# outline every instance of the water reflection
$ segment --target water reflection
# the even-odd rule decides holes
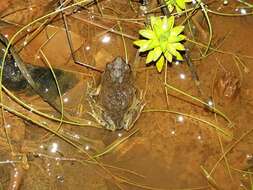
[[[197,137],[198,140],[201,140],[202,138],[201,134],[200,136],[199,134]]]
[[[180,114],[177,118],[177,121],[181,123],[184,122],[184,117],[181,115]]]
[[[102,43],[104,43],[106,44],[110,42],[111,38],[107,33],[104,37],[103,35],[102,41],[101,39]]]
[[[6,128],[11,128],[11,125],[10,124],[6,124],[5,127]]]
[[[90,50],[90,46],[86,46],[85,48],[88,52]]]
[[[176,65],[179,65],[180,63],[181,62],[177,60],[173,63]]]
[[[180,73],[179,75],[180,79],[184,80],[185,78],[186,80],[186,75],[184,73]]]
[[[245,8],[241,8],[240,10],[239,8],[239,12],[242,14],[240,15],[246,15],[248,13],[246,9]]]
[[[246,157],[248,159],[252,159],[253,155],[251,154],[247,154]]]
[[[229,1],[228,0],[224,0],[223,3],[223,5],[228,5]]]
[[[51,153],[55,153],[59,151],[59,149],[58,151],[59,147],[58,143],[52,143],[49,148],[49,149]]]
[[[85,148],[86,151],[90,150],[90,146],[88,145],[86,145]]]
[[[67,97],[63,99],[64,103],[67,103],[69,100]]]

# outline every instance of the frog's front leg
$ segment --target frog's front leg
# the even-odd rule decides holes
[[[116,127],[113,121],[109,115],[106,112],[100,105],[96,103],[96,101],[92,95],[88,95],[88,100],[91,111],[92,112],[88,112],[100,125],[109,130],[114,131],[116,130]]]
[[[87,82],[87,94],[89,97],[90,98],[94,99],[94,97],[98,96],[100,92],[101,88],[101,86],[100,84],[97,88],[93,88],[93,84],[92,84],[89,82]]]
[[[107,112],[103,111],[103,114],[102,112],[101,116],[104,122],[104,125],[103,126],[107,129],[111,131],[115,131],[117,128],[114,121],[111,119],[111,117]]]

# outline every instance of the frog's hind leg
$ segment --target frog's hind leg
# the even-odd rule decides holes
[[[142,112],[143,108],[145,107],[145,103],[144,103],[143,99],[138,100],[135,96],[132,106],[128,109],[127,113],[125,113],[122,125],[126,131],[130,130],[133,126],[139,117]]]

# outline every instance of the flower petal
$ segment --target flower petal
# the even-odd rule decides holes
[[[162,21],[162,28],[164,32],[168,31],[170,29],[169,26],[168,22],[168,18],[165,16]]]
[[[172,36],[176,36],[180,34],[184,29],[184,26],[177,26],[173,28],[172,27],[171,34]]]
[[[177,4],[179,8],[184,9],[186,8],[185,4],[185,0],[176,0]]]
[[[185,39],[187,37],[183,35],[179,35],[177,36],[169,36],[168,41],[167,39],[168,43],[174,43],[179,42]]]
[[[152,28],[153,28],[157,20],[157,17],[153,16],[151,16],[150,19],[151,24]]]
[[[160,36],[163,32],[162,23],[162,19],[161,21],[160,17],[154,25],[153,29],[158,39]]]
[[[185,49],[184,45],[183,45],[180,43],[174,43],[172,44],[176,50],[184,51]]]
[[[160,47],[156,47],[154,50],[153,59],[153,61],[155,61],[161,56],[162,52],[162,51]]]
[[[183,61],[183,58],[179,52],[176,52],[176,56],[177,60],[182,61]]]
[[[164,56],[161,56],[159,60],[158,60],[156,64],[156,69],[157,67],[158,72],[161,72],[164,64]]]
[[[170,53],[175,56],[177,55],[177,51],[175,47],[173,45],[169,44],[167,47],[167,49],[169,52]]]
[[[172,54],[170,54],[167,50],[164,54],[165,58],[170,62],[172,62],[172,58],[173,58]]]
[[[170,4],[169,3],[168,8],[170,13],[173,12],[174,8],[174,6]]]
[[[148,54],[146,60],[146,64],[150,63],[153,59],[154,51],[155,50],[151,50]]]
[[[149,40],[138,40],[133,42],[134,44],[135,45],[141,47],[148,43]]]
[[[175,19],[175,18],[176,17],[172,16],[170,17],[169,17],[168,21],[169,29],[172,29],[174,25]]]
[[[146,40],[146,43],[141,46],[139,50],[139,52],[144,52],[149,50],[152,49],[151,42],[151,40]]]
[[[150,29],[143,29],[139,31],[139,34],[146,38],[151,39],[156,37],[154,32]]]

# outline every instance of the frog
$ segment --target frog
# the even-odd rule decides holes
[[[224,97],[228,101],[230,101],[234,100],[239,93],[241,85],[239,78],[234,75],[234,74],[230,72],[226,72],[218,79],[217,84],[217,89],[219,96]]]
[[[120,129],[124,129],[127,131],[132,128],[139,117],[145,105],[142,95],[142,91],[138,89],[135,85],[133,72],[131,68],[130,64],[126,63],[122,57],[118,56],[112,62],[107,64],[99,82],[98,86],[94,88],[92,84],[88,83],[87,88],[87,99],[91,109],[90,114],[101,125],[106,129],[113,131]]]

